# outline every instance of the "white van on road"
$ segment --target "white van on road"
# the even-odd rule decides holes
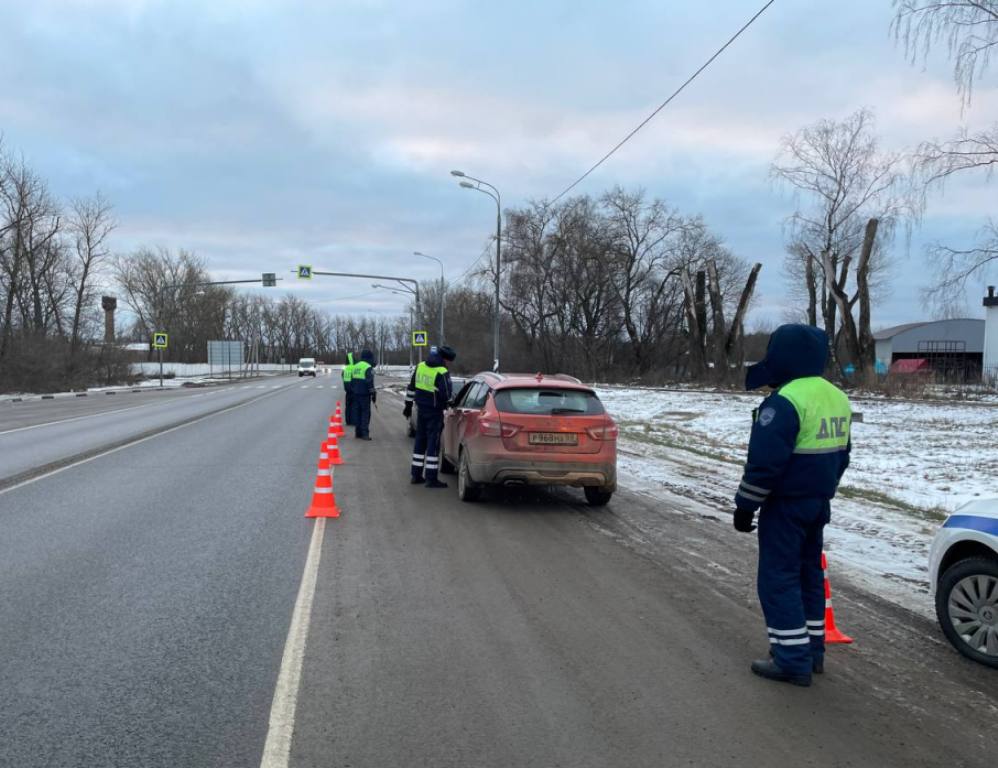
[[[308,357],[299,359],[298,368],[298,376],[301,377],[309,375],[313,377],[317,376],[316,360],[313,358],[306,358]]]

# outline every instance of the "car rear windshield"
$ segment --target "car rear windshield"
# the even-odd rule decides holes
[[[581,390],[536,387],[538,388],[527,388],[500,389],[495,396],[496,407],[500,412],[539,415],[601,415],[605,412],[601,402],[594,393]]]

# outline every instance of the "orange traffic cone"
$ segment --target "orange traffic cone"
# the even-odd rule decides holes
[[[338,439],[336,435],[332,435],[327,441],[324,446],[328,456],[328,461],[330,465],[342,465],[343,462],[338,444]]]
[[[340,436],[344,435],[344,431],[339,413],[338,412],[330,417],[329,430],[329,434]]]
[[[323,442],[320,447],[320,451],[317,469],[322,470],[329,470],[331,465],[329,452],[328,451],[327,443]]]
[[[831,644],[849,644],[853,642],[852,638],[842,633],[837,627],[835,621],[832,603],[830,582],[827,575],[827,558],[823,551],[821,558],[821,564],[824,575],[825,609],[825,642]]]
[[[332,474],[330,469],[318,469],[311,507],[305,513],[305,518],[337,518],[341,515],[336,504],[332,481]]]

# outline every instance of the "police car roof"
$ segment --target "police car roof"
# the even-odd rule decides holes
[[[591,391],[591,387],[584,384],[577,378],[566,374],[520,373],[497,373],[489,371],[480,372],[476,377],[485,380],[494,389],[518,388],[542,386],[578,390]]]

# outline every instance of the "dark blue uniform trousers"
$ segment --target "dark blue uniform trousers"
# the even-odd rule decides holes
[[[369,436],[369,427],[371,416],[371,400],[370,395],[363,395],[353,394],[355,436],[359,438]]]
[[[355,397],[348,387],[352,386],[349,382],[345,384],[345,412],[344,416],[346,425],[354,425],[355,421],[355,402],[354,404]]]
[[[821,558],[823,546],[823,529],[830,519],[829,500],[813,498],[775,498],[763,505],[758,524],[759,546],[758,592],[767,626],[774,659],[781,669],[792,674],[810,675],[814,660],[823,659],[825,649],[824,634],[825,599]]]
[[[422,477],[428,481],[436,480],[438,476],[440,457],[440,438],[443,426],[443,412],[436,409],[417,408],[417,422],[411,469],[413,478],[418,479]]]

